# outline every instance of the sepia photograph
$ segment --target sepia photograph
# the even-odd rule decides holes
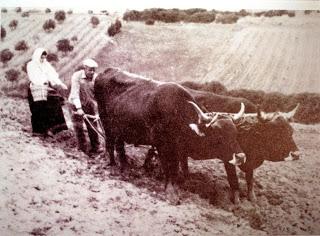
[[[203,0],[185,2],[179,1],[98,1],[0,0],[1,13],[0,74],[0,236],[113,235],[144,236],[159,235],[320,235],[320,96],[320,0],[207,1]]]

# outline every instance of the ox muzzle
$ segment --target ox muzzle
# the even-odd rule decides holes
[[[233,156],[232,160],[229,161],[230,164],[237,166],[244,164],[246,161],[246,157],[245,153],[234,153]]]

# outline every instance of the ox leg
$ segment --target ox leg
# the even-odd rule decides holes
[[[233,165],[227,162],[224,162],[225,169],[227,174],[227,178],[231,189],[231,202],[232,200],[235,204],[239,204],[240,202],[240,198],[239,183],[238,178],[236,172],[236,167]]]
[[[120,141],[117,141],[116,146],[116,150],[119,156],[120,164],[121,171],[122,170],[124,170],[126,168],[127,162],[126,154],[125,153],[124,142]]]
[[[114,144],[113,142],[109,142],[109,140],[106,140],[105,144],[107,152],[109,153],[110,162],[109,165],[112,166],[116,165],[114,153]]]
[[[183,173],[184,179],[188,179],[189,177],[188,159],[188,157],[187,156],[183,156],[179,158],[181,167]]]
[[[148,150],[145,161],[143,165],[143,167],[147,172],[151,170],[152,167],[151,166],[152,158],[156,156],[155,149],[153,146],[152,148]]]
[[[246,172],[246,176],[245,174],[247,185],[247,196],[250,201],[255,202],[256,200],[256,198],[253,187],[253,170]]]

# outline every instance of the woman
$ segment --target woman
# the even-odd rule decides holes
[[[53,134],[58,132],[67,128],[61,105],[62,97],[58,95],[52,87],[58,86],[66,90],[67,86],[59,79],[59,76],[55,70],[46,59],[47,53],[45,49],[41,48],[37,48],[34,52],[31,61],[27,65],[27,72],[30,82],[30,87],[28,93],[28,99],[31,112],[31,119],[33,134],[36,135],[53,136]]]

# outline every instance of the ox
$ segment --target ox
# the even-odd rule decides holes
[[[126,162],[124,142],[136,145],[151,145],[157,149],[162,167],[165,173],[166,187],[168,182],[175,183],[180,161],[188,157],[192,157],[196,159],[206,159],[219,158],[224,162],[228,176],[228,180],[237,178],[231,171],[231,166],[243,164],[245,160],[245,155],[242,151],[236,139],[237,131],[232,119],[228,118],[217,119],[217,115],[212,117],[203,112],[197,105],[192,96],[180,85],[170,82],[161,82],[149,79],[113,68],[109,68],[99,75],[95,80],[94,91],[98,106],[99,113],[106,135],[106,149],[109,155],[111,165],[115,165],[114,152],[115,147],[119,157],[122,168]],[[240,111],[231,118],[239,120],[244,111],[244,105]],[[185,164],[183,168],[188,168]]]
[[[299,151],[293,139],[293,130],[288,121],[291,121],[298,108],[298,106],[290,112],[285,113],[281,112],[271,113],[264,113],[257,110],[257,113],[245,113],[242,117],[240,122],[236,122],[238,133],[237,139],[247,158],[246,163],[238,166],[245,173],[247,185],[247,195],[250,200],[254,201],[256,199],[253,188],[253,175],[254,169],[258,168],[266,160],[275,162],[278,161],[282,161],[291,159],[295,160],[299,158]],[[223,96],[224,100],[216,95],[201,91],[187,89],[199,105],[207,105],[202,103],[205,101],[212,104],[218,104],[217,102],[224,104],[233,104],[238,102],[238,107],[243,100],[236,100],[232,97]],[[239,185],[235,167],[230,165],[225,168],[230,168],[228,176],[236,177],[228,180],[231,187],[233,197],[237,203],[237,201],[239,194]],[[234,111],[210,106],[215,112],[210,115],[215,116],[220,115],[227,116]],[[185,167],[187,160],[180,164]],[[184,167],[185,175],[187,175],[188,170]]]

